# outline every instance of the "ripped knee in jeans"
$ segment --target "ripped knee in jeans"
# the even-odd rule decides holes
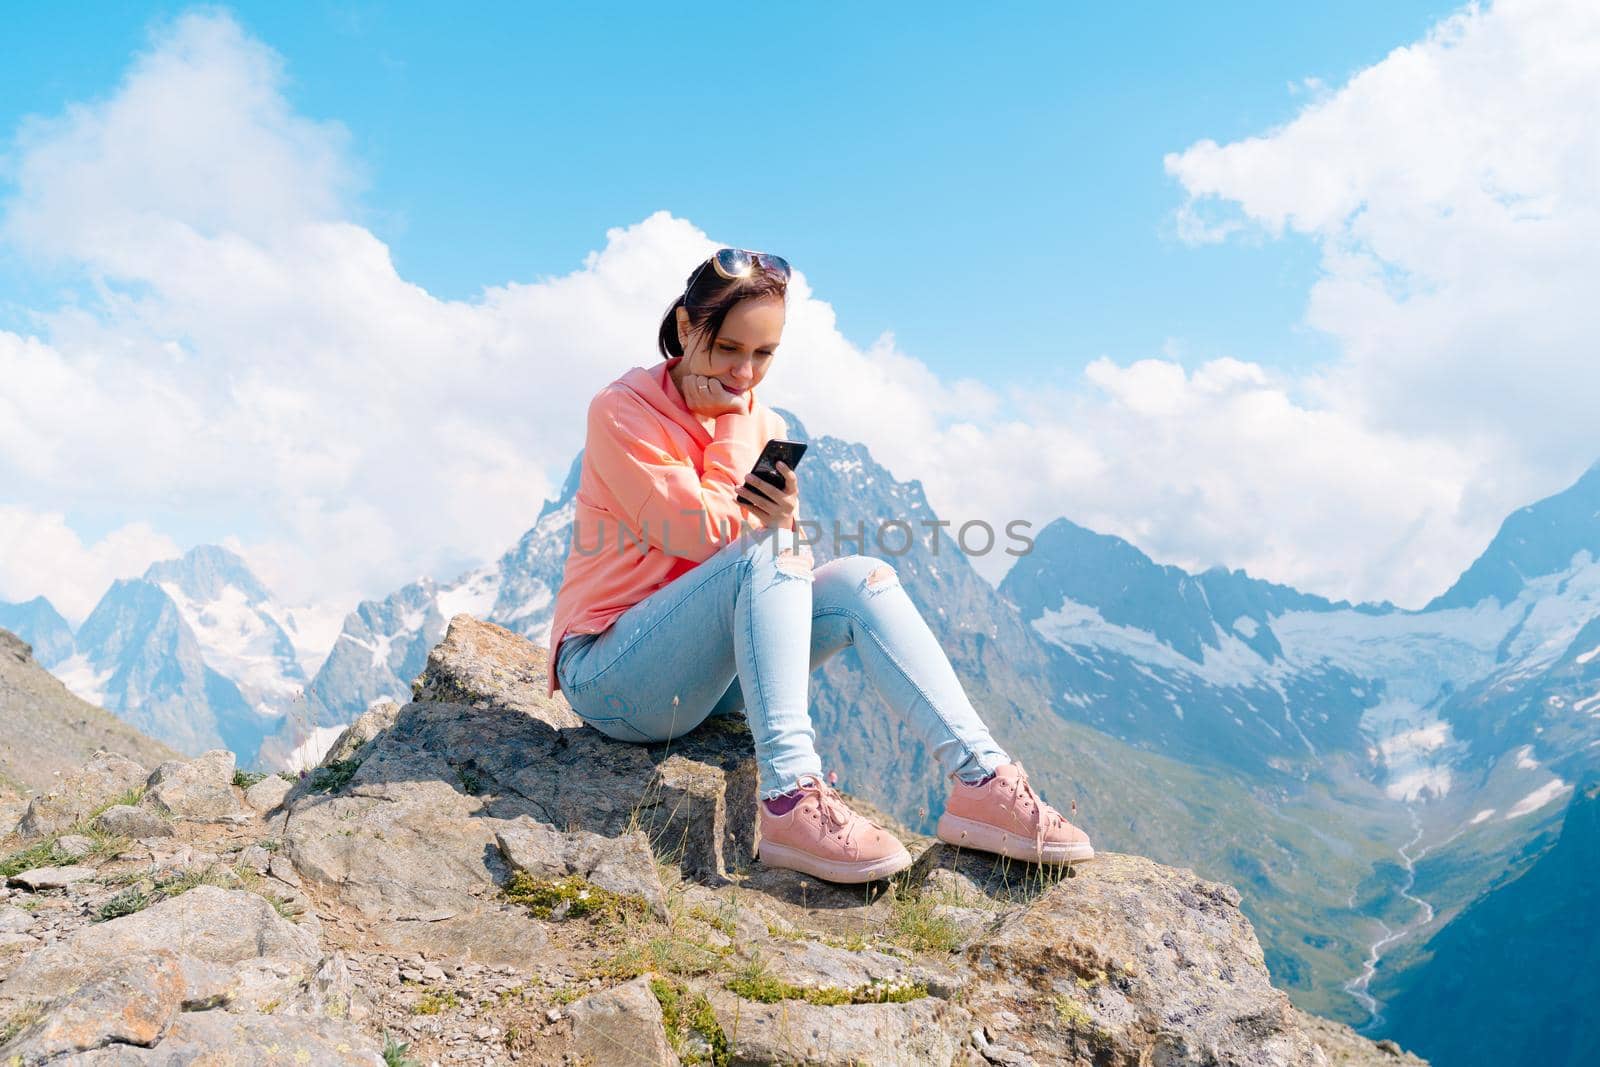
[[[781,552],[776,558],[776,565],[780,572],[795,577],[811,577],[813,568],[813,558],[808,548],[803,550],[787,549]]]
[[[870,594],[874,594],[897,584],[898,578],[897,573],[893,567],[885,564],[876,567],[868,574],[863,583],[863,589]]]

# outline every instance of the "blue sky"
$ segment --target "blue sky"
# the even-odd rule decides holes
[[[565,274],[603,242],[605,230],[668,208],[720,239],[779,251],[805,270],[837,311],[841,332],[861,346],[891,329],[899,345],[941,372],[1066,381],[1097,355],[1126,361],[1164,353],[1190,366],[1222,354],[1288,367],[1331,356],[1327,337],[1300,325],[1318,255],[1305,238],[1193,246],[1174,239],[1172,215],[1182,199],[1161,158],[1205,137],[1226,142],[1282,125],[1307,103],[1306,77],[1335,85],[1421,33],[1453,4],[1363,0],[1338,4],[936,5],[742,6],[716,18],[689,19],[658,5],[619,6],[477,5],[471,18],[427,5],[241,3],[227,9],[287,61],[289,99],[303,115],[343,122],[366,180],[359,219],[390,245],[401,274],[443,297],[470,298],[487,285]],[[190,6],[34,5],[7,13],[7,61],[0,65],[0,129],[110,92],[151,27]],[[0,301],[33,285],[12,263]]]

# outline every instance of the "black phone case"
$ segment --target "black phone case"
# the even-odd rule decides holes
[[[772,439],[767,442],[751,473],[776,488],[782,489],[784,482],[783,477],[776,469],[775,463],[782,461],[793,470],[797,468],[808,446],[804,443]]]

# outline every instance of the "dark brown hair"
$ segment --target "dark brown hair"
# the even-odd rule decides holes
[[[727,316],[735,304],[746,299],[772,297],[786,299],[787,281],[780,275],[757,266],[745,278],[725,280],[708,261],[700,262],[688,278],[684,294],[675,299],[664,315],[658,334],[658,349],[665,359],[682,356],[686,353],[678,335],[676,309],[681,306],[687,307],[690,333],[699,333],[706,337],[708,348],[713,347]]]

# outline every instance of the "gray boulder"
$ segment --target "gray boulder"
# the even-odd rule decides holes
[[[70,865],[30,869],[16,874],[9,879],[10,884],[23,887],[33,891],[62,888],[95,877],[96,873],[94,868],[83,866]]]
[[[752,1002],[719,990],[709,998],[737,1063],[766,1064],[803,1063],[820,1067],[850,1067],[865,1063],[890,1067],[945,1067],[961,1061],[972,1019],[962,1007],[933,997],[899,1003],[820,1006],[793,999],[771,1004]],[[1047,1056],[1041,1063],[1064,1062]]]
[[[150,1049],[121,1046],[104,1047],[74,1060],[84,1067],[164,1067],[181,1064],[249,1064],[254,1067],[381,1067],[385,1062],[380,1046],[360,1028],[340,1019],[238,1014],[215,1010],[181,1013],[157,1047]]]
[[[176,831],[171,820],[151,809],[127,805],[116,805],[105,810],[94,821],[95,827],[105,833],[138,839],[173,836]]]
[[[1018,1048],[1046,1062],[1065,1051],[1091,1062],[1229,1063],[1312,1067],[1326,1063],[1326,1056],[1300,1026],[1286,995],[1272,986],[1260,947],[1234,888],[1135,856],[1100,853],[1079,878],[1058,883],[1026,906],[1012,909],[995,932],[969,946],[966,954],[977,978],[969,989],[967,1007],[990,1020],[1015,1020],[1014,1024],[990,1022],[989,1035],[998,1044]],[[986,861],[970,856],[952,862],[987,867]]]
[[[354,758],[311,775],[290,793],[283,850],[303,880],[321,884],[365,917],[389,920],[377,934],[386,944],[409,950],[514,962],[543,936],[525,915],[493,903],[493,891],[513,873],[502,842],[535,870],[597,876],[642,896],[662,915],[665,901],[654,866],[657,853],[675,857],[689,874],[717,878],[751,856],[756,783],[748,731],[742,726],[710,726],[666,747],[617,743],[583,726],[561,699],[544,697],[545,649],[501,628],[458,615],[414,687],[420,699],[398,710],[391,725],[361,746]]]
[[[165,761],[150,776],[143,804],[163,814],[181,819],[204,822],[237,821],[244,817],[232,784],[235,770],[235,756],[226,749],[215,749],[204,753],[193,761]]]
[[[0,987],[0,1005],[50,1000],[62,990],[80,986],[113,959],[174,950],[200,963],[233,964],[269,956],[296,964],[300,973],[306,973],[322,959],[314,934],[280,916],[268,901],[253,893],[203,885],[138,912],[106,922],[83,927],[68,936],[30,954]]]
[[[261,812],[269,812],[279,807],[292,789],[293,784],[276,774],[271,774],[249,787],[245,792],[245,800],[254,809]]]
[[[148,773],[140,764],[114,753],[99,752],[83,768],[63,778],[59,789],[33,797],[15,831],[26,840],[62,832],[113,800],[143,785]]]
[[[666,894],[655,869],[655,857],[645,833],[637,831],[612,838],[583,831],[563,833],[543,824],[526,822],[496,832],[496,843],[510,866],[540,878],[559,879],[576,875],[607,891],[642,898],[662,922],[667,920]]]
[[[680,1061],[669,1044],[660,1007],[645,976],[582,998],[569,1006],[566,1013],[572,1019],[572,1044],[574,1052],[596,1064],[659,1065],[663,1067],[675,1067]]]

